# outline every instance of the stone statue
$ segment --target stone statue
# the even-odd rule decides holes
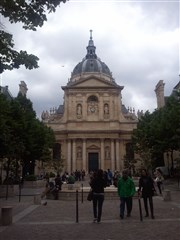
[[[109,114],[109,108],[108,104],[105,104],[104,107],[104,114]]]
[[[77,107],[76,113],[78,118],[81,118],[82,116],[82,108],[81,104],[78,104]]]

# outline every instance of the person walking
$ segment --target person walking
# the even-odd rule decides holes
[[[162,187],[164,178],[160,169],[156,169],[156,173],[155,171],[156,177],[155,182],[156,182],[159,192],[160,195],[162,195]]]
[[[145,211],[146,213],[145,217],[148,217],[149,215],[148,205],[148,201],[149,199],[149,204],[151,213],[151,217],[152,219],[156,218],[154,216],[153,199],[153,196],[155,191],[154,182],[151,176],[149,176],[147,171],[146,169],[142,169],[141,176],[139,180],[139,185],[138,194],[143,197]]]
[[[104,178],[103,170],[99,169],[93,176],[92,181],[91,179],[90,185],[92,189],[93,195],[93,206],[94,222],[100,223],[101,221],[102,212],[102,208],[104,200],[104,189],[106,186],[106,182]]]
[[[123,219],[124,219],[124,215],[125,209],[126,206],[127,213],[127,217],[129,217],[131,216],[132,204],[132,200],[131,202],[133,195],[134,197],[135,191],[135,185],[132,179],[128,175],[128,170],[123,170],[122,175],[123,176],[118,179],[118,194],[120,198],[120,218]]]

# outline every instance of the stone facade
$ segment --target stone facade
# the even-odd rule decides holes
[[[64,159],[64,171],[70,172],[83,169],[87,172],[98,168],[116,170],[122,170],[124,165],[124,159],[127,154],[127,144],[131,142],[131,137],[133,129],[135,128],[138,120],[133,109],[126,109],[122,104],[122,97],[121,92],[124,88],[118,85],[112,77],[112,75],[107,67],[95,54],[95,47],[91,36],[87,50],[87,56],[75,68],[67,85],[62,87],[64,94],[64,104],[60,105],[58,109],[51,109],[51,113],[43,112],[42,117],[43,121],[55,131],[56,141],[60,147],[61,155]],[[93,55],[88,55],[93,47]],[[97,67],[92,70],[88,68],[92,68],[96,65]]]

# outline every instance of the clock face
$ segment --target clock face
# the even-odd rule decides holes
[[[88,113],[95,114],[96,114],[98,109],[97,108],[97,103],[93,102],[89,102],[88,105]]]

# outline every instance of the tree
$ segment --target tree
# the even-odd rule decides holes
[[[25,152],[24,150],[22,157],[23,169],[23,175],[30,174],[34,174],[34,169],[36,160],[39,160],[46,161],[51,159],[51,150],[49,149],[52,149],[55,141],[55,138],[53,130],[45,125],[45,124],[36,119],[36,114],[34,110],[33,109],[32,102],[20,93],[19,93],[16,99],[16,101],[18,101],[23,112],[24,124],[22,130],[23,128],[23,133],[22,137],[25,148]]]
[[[151,114],[147,111],[145,114],[140,120],[137,125],[137,129],[134,130],[132,138],[134,146],[136,152],[143,156],[144,154],[149,152],[149,162],[150,160],[153,167],[159,165],[159,156],[163,156],[164,152],[171,152],[171,165],[173,168],[173,150],[180,150],[180,105],[179,96],[175,95],[177,96],[172,96],[168,98],[164,107],[160,109],[156,110]],[[154,157],[154,165],[152,160]]]
[[[47,13],[55,12],[57,7],[59,6],[61,2],[65,3],[67,0],[28,0],[30,1],[24,0],[0,0],[0,12],[4,17],[9,19],[10,23],[15,23],[19,22],[23,23],[23,28],[35,31],[38,27],[42,27],[45,21],[47,21],[47,16],[46,18]],[[1,23],[0,28],[0,73],[6,70],[11,70],[15,68],[19,68],[22,64],[28,69],[38,68],[38,57],[21,50],[20,52],[16,51],[14,48],[13,36],[6,31]]]
[[[134,149],[135,152],[139,154],[140,158],[142,159],[142,163],[146,168],[150,168],[152,165],[151,157],[152,153],[152,142],[154,141],[153,136],[151,132],[152,114],[151,115],[148,111],[146,112],[145,112],[144,116],[142,116],[137,125],[137,128],[133,130],[132,141]]]
[[[19,163],[18,161],[22,152],[24,148],[24,145],[22,139],[23,116],[22,110],[20,108],[18,103],[12,99],[11,101],[7,100],[1,93],[0,96],[0,109],[1,109],[0,113],[1,125],[0,129],[2,134],[0,138],[0,156],[3,161],[4,168],[6,172],[6,179],[9,179],[9,173],[14,171],[14,175],[17,180],[18,173]]]
[[[35,111],[33,109],[31,101],[21,94],[18,95],[16,99],[8,100],[0,93],[0,153],[0,158],[4,160],[3,162],[6,172],[6,179],[8,179],[11,171],[16,178],[18,176],[20,164],[23,166],[23,175],[26,175],[28,173],[33,174],[34,172],[35,161],[38,160],[46,161],[51,159],[51,150],[54,146],[55,138],[53,130],[48,127],[38,120],[36,117]]]
[[[61,173],[64,166],[64,159],[65,161],[63,154],[62,156],[61,148],[61,144],[57,143],[55,143],[52,150],[52,156],[50,160],[46,161],[44,166],[45,166],[48,171],[50,170],[54,173],[55,171],[57,175]]]
[[[22,51],[18,52],[17,51],[13,49],[14,45],[13,42],[12,35],[2,30],[0,30],[0,55],[1,53],[0,62],[0,73],[1,73],[6,70],[11,70],[15,68],[17,69],[21,66],[19,65],[23,65],[28,69],[38,68],[38,63],[36,62],[40,59],[39,58],[31,54],[27,54],[27,52],[26,51]]]

